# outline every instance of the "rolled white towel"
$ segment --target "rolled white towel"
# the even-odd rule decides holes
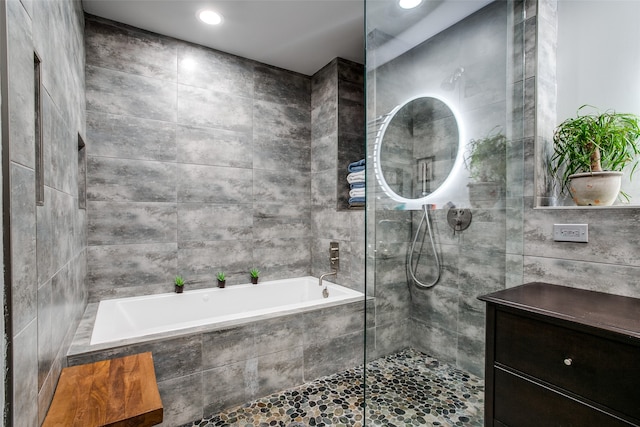
[[[364,182],[365,180],[365,171],[363,170],[364,171],[354,172],[347,175],[347,179],[348,183],[360,182]]]
[[[358,189],[354,189],[350,190],[349,194],[351,198],[358,197],[364,197],[365,195],[365,189],[363,188],[356,188]]]

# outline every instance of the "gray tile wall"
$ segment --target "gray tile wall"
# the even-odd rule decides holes
[[[346,180],[348,164],[364,157],[364,74],[363,66],[340,58],[336,58],[313,76],[311,82],[311,230],[312,237],[311,256],[311,274],[317,276],[331,271],[329,260],[329,245],[332,240],[340,243],[340,266],[338,274],[338,283],[362,291],[365,283],[364,246],[365,237],[364,210],[349,210],[347,206],[349,188]]]
[[[514,267],[515,272],[519,266],[523,271],[522,282],[540,281],[640,298],[640,283],[637,278],[640,270],[637,254],[640,249],[640,241],[637,237],[636,229],[640,216],[640,209],[632,207],[626,208],[560,208],[534,208],[536,202],[535,197],[546,194],[546,173],[543,162],[539,160],[549,148],[549,139],[556,113],[547,106],[553,106],[555,97],[555,63],[548,53],[555,51],[556,17],[556,0],[527,0],[527,18],[525,31],[528,49],[525,66],[527,75],[526,104],[535,108],[535,114],[526,114],[525,129],[530,146],[525,148],[525,160],[527,165],[525,181],[523,229],[523,253],[521,264]],[[552,236],[553,223],[589,223],[589,243],[554,242]]]
[[[61,370],[66,364],[66,353],[86,303],[86,212],[78,208],[78,153],[78,135],[85,137],[83,15],[80,1],[30,2],[7,0],[9,68],[9,109],[11,201],[13,347],[14,425],[35,426],[40,425],[48,408]],[[41,90],[45,196],[44,206],[35,207],[34,50],[41,60],[42,77]]]
[[[217,271],[226,271],[229,285],[249,282],[248,270],[257,266],[262,280],[309,275],[311,254],[311,81],[309,77],[270,67],[245,59],[89,16],[86,20],[87,84],[88,190],[89,300],[172,291],[174,275],[184,275],[189,289],[214,286]]]

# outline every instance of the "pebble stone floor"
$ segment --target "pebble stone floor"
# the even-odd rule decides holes
[[[413,426],[483,426],[484,382],[479,378],[412,349],[407,350],[370,362],[367,366],[367,385],[366,426],[408,427]],[[362,366],[325,377],[292,389],[265,397],[183,426],[188,427],[218,427],[222,426],[245,427],[266,427],[347,426],[360,427],[365,425],[363,410],[363,367]]]

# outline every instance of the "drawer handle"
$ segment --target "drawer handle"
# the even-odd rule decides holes
[[[567,366],[571,366],[573,361],[572,360],[571,358],[565,358],[564,360],[564,364]]]

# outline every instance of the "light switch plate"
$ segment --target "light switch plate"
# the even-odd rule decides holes
[[[554,224],[553,229],[553,233],[554,241],[575,242],[588,242],[588,224]]]

